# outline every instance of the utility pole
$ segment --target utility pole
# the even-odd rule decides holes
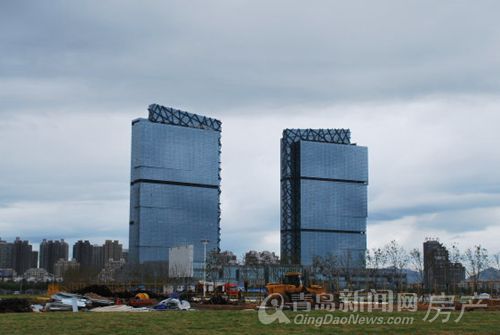
[[[205,298],[206,294],[206,255],[207,243],[208,245],[209,241],[208,239],[203,239],[205,240],[201,240],[201,241],[204,246],[204,253],[203,272],[203,298]]]

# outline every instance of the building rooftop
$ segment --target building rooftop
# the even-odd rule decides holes
[[[284,129],[283,132],[282,138],[288,143],[296,142],[301,140],[305,141],[322,142],[327,143],[346,144],[350,144],[350,136],[351,134],[349,129]]]
[[[149,115],[148,119],[152,122],[187,127],[192,128],[212,130],[220,132],[222,123],[219,120],[200,115],[194,114],[169,107],[162,106],[157,104],[152,104],[148,107]]]

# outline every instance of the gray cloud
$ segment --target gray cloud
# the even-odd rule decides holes
[[[388,1],[369,4],[365,2],[317,2],[304,6],[296,2],[263,2],[231,1],[186,3],[173,1],[151,4],[123,1],[110,2],[84,1],[73,4],[57,1],[47,4],[18,1],[3,5],[0,27],[2,54],[1,63],[2,110],[30,109],[34,106],[62,107],[69,110],[72,105],[82,105],[118,110],[125,107],[138,108],[158,99],[183,108],[225,114],[228,109],[241,106],[326,105],[343,101],[366,101],[409,98],[432,94],[452,94],[497,93],[499,88],[500,29],[496,15],[499,5],[495,2],[479,2],[473,6],[455,2],[406,2]]]

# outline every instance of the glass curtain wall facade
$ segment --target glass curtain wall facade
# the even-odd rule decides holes
[[[312,265],[315,256],[334,256],[339,267],[363,267],[366,247],[367,197],[368,173],[368,148],[351,144],[349,129],[284,129],[281,141],[281,256],[283,264],[298,264],[306,266]]]
[[[129,261],[133,263],[158,262],[168,261],[169,248],[185,245],[194,245],[194,268],[202,269],[204,248],[201,240],[209,240],[207,251],[219,248],[220,232],[220,181],[221,121],[153,104],[149,108],[149,119],[137,119],[132,122],[131,193],[129,232]]]

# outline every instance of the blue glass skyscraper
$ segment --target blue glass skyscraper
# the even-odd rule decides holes
[[[363,267],[366,248],[367,195],[368,175],[368,148],[351,144],[349,129],[284,129],[281,141],[281,257],[284,264],[312,265],[315,256],[333,256],[339,267]]]
[[[130,202],[129,245],[129,262],[134,263],[156,262],[168,261],[169,248],[185,245],[194,245],[194,270],[202,268],[204,248],[201,240],[208,240],[207,251],[219,248],[220,222],[220,180],[221,122],[214,119],[154,104],[149,106],[149,119],[137,119],[132,122],[131,189]]]

